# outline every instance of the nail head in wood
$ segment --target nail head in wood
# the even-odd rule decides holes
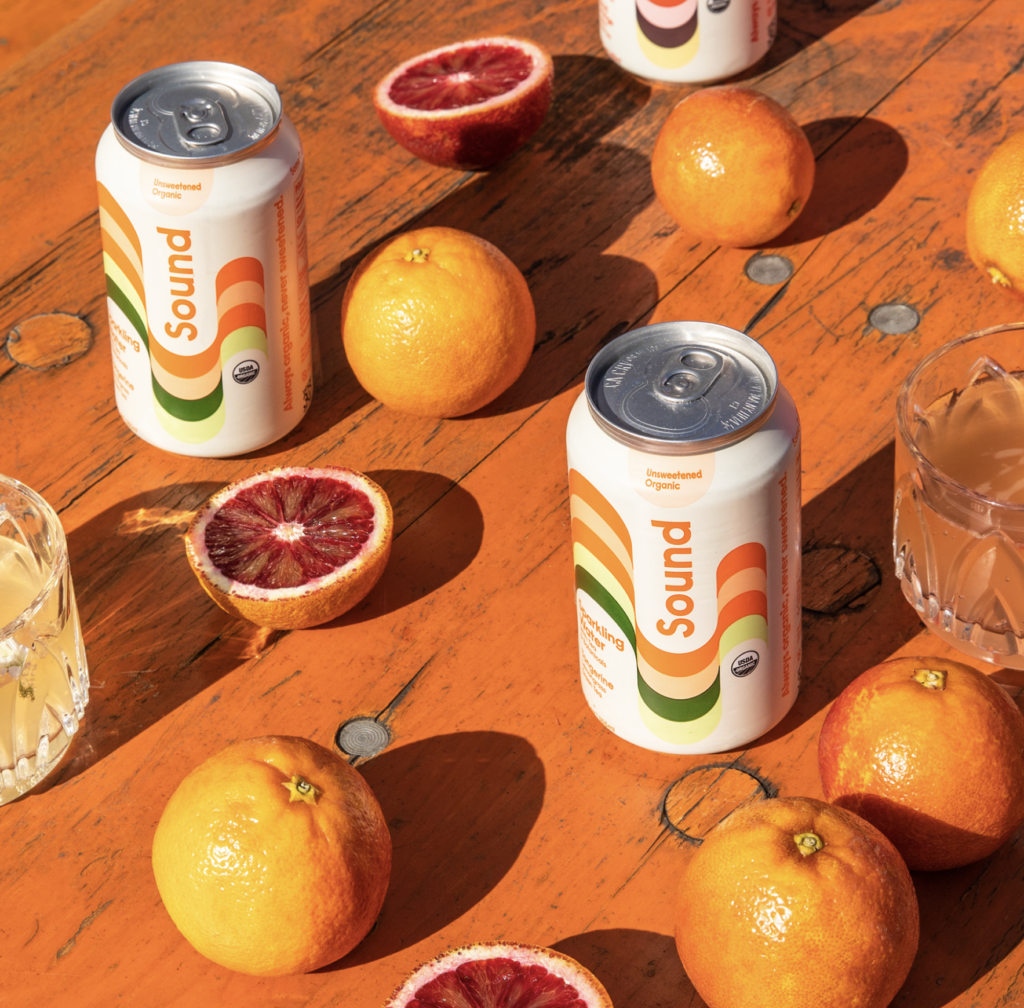
[[[373,718],[361,717],[349,720],[339,728],[336,738],[336,744],[340,750],[350,756],[371,757],[380,753],[391,742],[391,735],[387,727]]]
[[[92,332],[87,322],[76,316],[64,313],[50,313],[27,318],[11,330],[6,339],[6,350],[14,362],[33,370],[43,370],[68,364],[85,354],[92,346]]]
[[[774,285],[783,283],[791,278],[794,272],[793,262],[783,255],[770,254],[766,255],[758,253],[749,259],[745,266],[745,275],[754,282],[765,285]]]
[[[907,333],[916,328],[920,321],[919,313],[912,306],[901,303],[889,303],[875,306],[869,314],[869,322],[872,327],[884,333],[892,335]]]

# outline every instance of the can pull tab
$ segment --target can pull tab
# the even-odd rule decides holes
[[[674,355],[669,364],[663,368],[656,383],[655,390],[660,397],[675,403],[689,403],[704,397],[724,369],[724,357],[713,350],[703,347],[689,347],[678,356]]]
[[[204,146],[220,143],[228,138],[230,131],[228,121],[220,104],[216,101],[205,98],[194,98],[183,102],[177,108],[174,120],[180,139],[186,144]]]

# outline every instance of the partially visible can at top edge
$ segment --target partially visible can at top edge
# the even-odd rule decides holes
[[[214,62],[187,62],[155,69],[130,82],[113,100],[110,123],[95,155],[116,403],[129,429],[154,446],[186,456],[223,457],[253,450],[280,439],[298,423],[308,408],[313,389],[303,153],[299,136],[284,112],[276,87],[259,75],[237,65]]]
[[[644,79],[673,83],[705,83],[725,79],[755,64],[768,50],[775,39],[777,23],[776,0],[599,0],[599,19],[601,40],[609,56],[629,72]]]
[[[770,354],[745,334],[707,322],[670,322],[644,327],[620,336],[595,356],[568,421],[567,440],[576,607],[582,689],[595,715],[613,734],[647,749],[680,754],[721,752],[745,745],[778,723],[796,700],[801,659],[800,539],[800,430],[796,406],[780,383]]]

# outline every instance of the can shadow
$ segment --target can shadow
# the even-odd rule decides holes
[[[816,0],[778,0],[778,27],[776,40],[760,62],[732,78],[731,83],[765,75],[789,61],[799,53],[870,8],[875,7],[873,14],[879,14],[899,4],[901,0],[835,0],[825,4]]]
[[[436,736],[388,750],[358,767],[380,800],[395,846],[390,885],[380,917],[371,933],[351,954],[320,971],[329,972],[377,961],[422,941],[467,913],[498,886],[515,864],[540,813],[545,791],[545,769],[532,745],[520,736],[493,731],[468,731]]]
[[[896,129],[874,118],[837,117],[810,123],[803,127],[817,156],[814,186],[805,209],[783,233],[761,247],[772,248],[790,246],[820,238],[862,217],[880,204],[905,173],[908,163],[908,150],[904,140]]]
[[[757,741],[758,745],[789,735],[796,727],[815,716],[864,670],[888,658],[891,654],[921,632],[922,625],[915,610],[905,600],[894,572],[892,557],[892,509],[895,456],[892,441],[802,507],[804,549],[841,544],[870,558],[881,573],[881,582],[858,602],[860,607],[846,607],[831,615],[803,610],[803,656],[800,691],[792,709],[776,727]]]
[[[677,1008],[683,1004],[694,1008],[703,1008],[704,1004],[687,977],[678,956],[673,937],[643,930],[624,928],[611,928],[591,931],[565,938],[553,944],[553,948],[575,959],[592,972],[603,983],[615,1008]]]

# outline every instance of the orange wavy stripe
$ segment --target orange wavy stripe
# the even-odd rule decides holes
[[[218,348],[225,337],[235,330],[244,326],[256,326],[266,332],[266,315],[262,306],[251,303],[247,303],[234,306],[226,311],[219,319],[217,341]]]
[[[751,542],[736,548],[726,555],[718,565],[717,574],[717,588],[720,592],[722,586],[731,576],[748,567],[756,567],[766,572],[767,561],[765,548],[761,543]]]
[[[101,228],[102,248],[121,269],[144,305],[145,305],[145,295],[142,280],[134,265],[113,236],[106,229]]]
[[[217,299],[229,287],[240,281],[251,280],[265,286],[263,265],[259,260],[253,257],[242,257],[233,260],[221,268],[217,274],[215,287]]]
[[[101,183],[97,182],[100,206],[104,208],[122,229],[134,248],[141,262],[143,258],[141,244],[137,233],[130,220],[105,186]]]
[[[569,474],[569,483],[570,493],[578,496],[588,504],[609,526],[621,540],[631,560],[633,559],[631,538],[625,523],[611,505],[591,483],[576,470],[572,469]]]

